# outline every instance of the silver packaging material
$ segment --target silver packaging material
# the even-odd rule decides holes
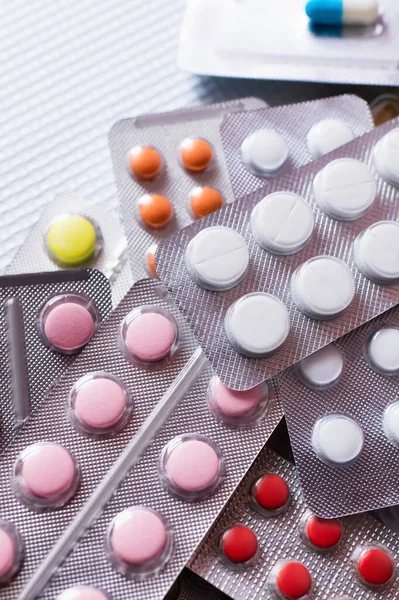
[[[79,270],[19,275],[7,275],[0,277],[0,296],[1,300],[0,319],[0,332],[1,372],[2,384],[0,392],[1,427],[1,439],[0,448],[4,449],[11,444],[21,424],[29,415],[37,410],[44,396],[51,387],[76,359],[76,354],[67,354],[55,351],[47,346],[42,339],[38,328],[41,310],[45,303],[59,296],[79,295],[95,308],[96,327],[111,313],[111,294],[108,282],[102,273],[92,269]],[[5,307],[11,302],[16,302],[18,311],[14,323],[10,323],[11,312]],[[22,407],[17,406],[21,403],[28,403],[26,414],[18,415]]]
[[[365,277],[356,265],[352,252],[355,239],[372,225],[390,219],[396,227],[399,216],[399,206],[396,201],[397,189],[378,176],[374,167],[373,150],[377,142],[385,135],[398,127],[399,121],[394,120],[379,127],[339,149],[299,169],[294,169],[287,175],[270,181],[266,186],[173,235],[160,244],[156,257],[157,269],[171,296],[188,322],[204,352],[218,375],[227,386],[234,389],[248,389],[270,377],[392,307],[399,302],[399,286],[396,280],[389,284],[380,285]],[[313,214],[314,224],[312,235],[303,249],[287,256],[265,252],[251,234],[250,218],[254,207],[272,193],[282,191],[302,196],[301,204],[309,212],[308,204]],[[285,342],[267,355],[262,352],[263,358],[249,358],[237,352],[229,342],[224,327],[226,314],[231,321],[232,311],[228,312],[234,302],[253,292],[272,294],[274,304],[279,306],[279,313],[284,313],[284,334],[288,334]],[[196,284],[190,276],[186,267],[186,249],[198,233],[216,236],[211,227],[221,226],[229,235],[239,239],[249,258],[248,269],[242,271],[237,284],[223,293],[206,290]],[[364,215],[350,222],[332,219],[320,209],[314,198],[313,181],[320,171],[333,161],[346,158],[337,163],[347,165],[347,159],[358,159],[353,164],[370,173],[367,185],[376,186],[375,200]],[[298,269],[309,259],[331,255],[330,263],[339,264],[339,271],[345,275],[345,302],[340,309],[346,306],[339,316],[317,320],[306,316],[296,293],[295,302],[291,292],[291,284],[297,291]],[[224,264],[231,270],[241,266],[234,257],[229,261],[224,257]],[[344,284],[339,277],[339,283],[332,288],[337,291]],[[327,305],[336,295],[326,294]],[[319,301],[315,290],[311,300]],[[341,191],[333,197],[340,199]],[[252,336],[257,328],[254,324]]]
[[[44,271],[56,271],[62,269],[56,262],[51,259],[46,249],[45,237],[48,227],[57,219],[66,215],[75,214],[81,215],[91,220],[98,229],[98,238],[101,244],[99,252],[84,265],[102,271],[110,282],[112,291],[113,305],[117,305],[131,287],[132,281],[127,254],[127,245],[122,226],[117,218],[112,214],[88,203],[84,196],[78,192],[72,191],[59,194],[54,201],[47,205],[36,224],[31,230],[7,269],[8,274],[39,272]]]
[[[179,578],[176,583],[180,587],[176,587],[173,591],[173,587],[164,600],[204,600],[205,597],[208,600],[228,600],[227,596],[201,578],[197,576],[191,571],[189,569],[185,569]]]
[[[368,26],[335,26],[325,27],[312,24],[305,13],[305,3],[294,0],[285,0],[273,6],[267,6],[260,0],[245,0],[232,3],[228,0],[189,0],[180,36],[178,63],[181,69],[195,73],[223,77],[242,77],[246,78],[376,85],[399,85],[396,61],[399,53],[397,39],[399,28],[399,14],[396,0],[379,1],[380,13],[375,24]],[[344,4],[345,9],[356,11],[361,5]]]
[[[241,111],[264,107],[267,103],[257,98],[244,98],[217,104],[121,120],[112,127],[109,136],[109,141],[121,210],[121,214],[128,242],[130,263],[134,280],[154,275],[148,265],[147,254],[155,244],[168,235],[193,221],[193,216],[190,212],[189,195],[193,189],[199,186],[215,188],[222,196],[226,204],[234,199],[220,142],[219,125],[224,115],[234,111]],[[201,173],[193,174],[186,171],[178,164],[179,144],[190,135],[207,140],[211,144],[214,155],[211,165]],[[157,229],[141,224],[139,220],[137,202],[147,194],[162,194],[173,204],[174,216],[164,227]],[[160,152],[164,163],[162,171],[152,180],[146,181],[135,178],[131,173],[128,162],[129,152],[137,145],[151,146]]]
[[[397,572],[392,582],[382,588],[365,586],[358,578],[355,567],[354,554],[359,547],[383,547],[390,552],[396,565],[399,553],[399,542],[396,536],[376,520],[366,514],[345,517],[341,520],[342,534],[340,542],[330,550],[316,551],[303,536],[303,524],[310,515],[301,492],[299,480],[294,466],[266,447],[250,469],[228,504],[209,532],[189,563],[192,570],[235,600],[284,598],[285,596],[276,596],[271,583],[271,575],[275,567],[287,561],[298,561],[308,569],[313,581],[313,590],[306,598],[349,598],[357,600],[369,600],[378,598],[397,599]],[[219,544],[225,530],[239,523],[251,529],[258,539],[259,554],[255,563],[239,570],[227,565],[223,560]],[[279,475],[287,482],[290,492],[290,503],[284,512],[268,518],[255,511],[250,499],[252,486],[257,479],[268,473]]]
[[[326,119],[337,119],[344,122],[353,133],[353,138],[360,136],[373,129],[373,118],[368,104],[362,99],[354,95],[343,95],[306,102],[227,115],[221,124],[220,133],[229,174],[234,195],[237,199],[265,185],[267,178],[255,174],[246,168],[242,160],[241,151],[242,144],[247,137],[258,130],[270,129],[275,131],[282,136],[288,145],[289,153],[288,158],[283,167],[278,174],[283,174],[293,167],[297,168],[310,162],[314,159],[309,150],[307,139],[307,134],[313,126]]]
[[[280,387],[292,445],[304,496],[308,505],[316,514],[327,518],[387,507],[399,504],[399,482],[397,466],[399,455],[398,442],[395,437],[395,413],[385,412],[398,400],[399,364],[393,372],[384,372],[377,366],[384,357],[397,352],[398,344],[388,339],[388,347],[384,346],[381,331],[385,334],[390,332],[399,339],[399,309],[396,307],[359,328],[335,342],[334,347],[340,351],[343,359],[342,371],[331,385],[324,389],[313,388],[301,381],[300,363],[295,367],[280,374],[277,379]],[[354,444],[353,453],[345,462],[346,443],[356,439],[356,430],[337,436],[340,441],[341,463],[337,464],[332,459],[335,455],[335,449],[323,451],[324,442],[328,441],[328,430],[315,428],[322,418],[328,417],[330,421],[338,415],[343,415],[356,423],[363,437],[358,448]]]

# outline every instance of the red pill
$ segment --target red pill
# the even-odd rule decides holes
[[[275,584],[278,592],[285,598],[288,600],[299,600],[299,599],[307,596],[311,590],[312,584],[311,576],[307,568],[302,564],[298,562],[287,562],[279,567],[276,574]]]
[[[281,476],[274,474],[266,474],[256,481],[253,488],[253,495],[258,505],[266,511],[274,512],[286,506],[290,497],[290,493],[289,488],[285,480]]]
[[[368,548],[363,550],[358,558],[357,567],[359,575],[363,582],[369,585],[376,586],[381,586],[389,582],[394,573],[394,563],[388,552],[380,548],[373,547],[375,548]]]
[[[309,542],[318,549],[325,550],[333,548],[340,542],[342,535],[342,527],[340,523],[337,519],[323,519],[313,515],[307,519],[304,530],[304,533]]]
[[[258,549],[258,543],[256,535],[248,528],[242,525],[236,525],[227,530],[223,535],[221,541],[221,547],[226,557],[232,562],[236,564],[241,564],[246,563],[251,560],[256,556]]]

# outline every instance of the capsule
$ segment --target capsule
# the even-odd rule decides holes
[[[378,0],[309,0],[306,5],[306,13],[313,23],[321,25],[345,25],[366,26],[375,24],[378,18],[379,12],[379,5]]]

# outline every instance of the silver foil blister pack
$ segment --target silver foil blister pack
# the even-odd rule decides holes
[[[228,387],[235,389],[247,389],[268,378],[395,305],[399,299],[397,250],[398,209],[397,188],[386,181],[376,172],[373,157],[374,148],[385,136],[397,133],[398,120],[394,120],[380,127],[306,166],[290,171],[287,175],[271,180],[266,186],[173,235],[161,243],[156,255],[157,269],[171,296],[186,319],[217,374]],[[293,199],[294,207],[300,207],[303,213],[288,212],[290,223],[288,241],[296,225],[310,224],[303,244],[296,247],[294,253],[276,251],[273,236],[269,235],[271,252],[263,250],[267,226],[278,214],[277,208]],[[361,192],[355,196],[363,207],[354,220],[339,220],[329,207],[315,203],[314,178],[319,184],[315,188],[324,200],[327,194],[332,202],[351,201],[355,181],[360,184]],[[379,268],[393,271],[382,286],[374,268],[371,274],[365,269],[375,260],[379,261],[381,248],[385,253]],[[382,245],[377,250],[363,249],[360,260],[355,261],[353,251],[376,238]],[[260,219],[258,211],[273,200],[274,204],[267,218]],[[386,220],[391,237],[386,247],[384,243]],[[336,170],[345,169],[347,179],[339,180]],[[347,207],[344,203],[338,210],[346,216]],[[373,232],[378,222],[377,239]]]
[[[297,168],[311,162],[315,157],[310,153],[307,136],[312,127],[325,120],[330,119],[342,121],[348,126],[353,138],[360,136],[374,128],[373,121],[368,104],[362,99],[354,95],[343,95],[313,101],[227,115],[223,120],[220,127],[220,133],[229,174],[234,195],[237,199],[265,185],[267,181],[267,176],[257,175],[247,168],[242,159],[243,143],[250,135],[262,130],[271,130],[281,135],[287,144],[289,153],[287,159],[278,171],[278,175],[283,174],[293,167]]]
[[[115,216],[88,203],[84,196],[75,191],[60,193],[54,201],[47,205],[36,224],[31,230],[7,269],[8,274],[39,272],[44,271],[55,271],[65,268],[73,268],[74,265],[60,265],[56,257],[51,257],[46,241],[50,226],[65,217],[73,215],[85,217],[91,221],[96,229],[96,247],[93,256],[78,267],[85,266],[99,270],[109,279],[112,291],[113,305],[116,306],[133,284],[127,254],[127,245],[122,225]]]
[[[398,405],[399,375],[399,311],[396,307],[336,341],[333,346],[324,348],[317,356],[309,357],[278,376],[291,441],[305,499],[310,508],[323,517],[332,517],[396,505],[399,501],[397,470],[399,443],[395,411]],[[337,443],[331,444],[331,432]]]
[[[234,199],[220,142],[219,125],[224,115],[234,111],[242,111],[264,107],[266,102],[257,98],[244,98],[219,104],[121,120],[112,127],[109,136],[109,142],[121,209],[121,213],[129,247],[130,264],[134,280],[155,275],[150,263],[156,245],[161,239],[193,221],[194,215],[191,210],[189,198],[192,190],[205,187],[215,189],[222,197],[224,203],[229,203]],[[211,145],[213,154],[211,162],[203,171],[194,172],[183,168],[179,162],[179,146],[185,139],[191,137],[203,139]],[[162,161],[160,171],[150,179],[135,176],[129,165],[129,154],[134,147],[151,147],[158,152]],[[149,195],[161,195],[169,201],[170,214],[164,214],[162,222],[156,223],[152,220],[150,225],[141,219],[138,202]]]
[[[1,306],[0,319],[1,375],[2,383],[0,395],[1,415],[1,449],[6,449],[18,433],[18,429],[29,416],[37,410],[45,394],[74,361],[81,348],[76,348],[71,351],[55,347],[45,335],[45,323],[53,311],[53,321],[58,315],[51,309],[59,307],[66,302],[75,302],[87,309],[86,316],[92,320],[92,330],[87,334],[90,338],[111,311],[111,295],[108,282],[102,273],[92,269],[80,269],[80,270],[19,275],[8,275],[0,277],[0,290]],[[58,327],[68,328],[61,314]],[[82,343],[87,343],[87,339],[83,336]]]
[[[235,600],[287,598],[285,585],[291,584],[291,597],[298,597],[298,586],[306,584],[305,572],[286,571],[286,577],[277,576],[289,563],[299,563],[308,570],[311,580],[311,589],[300,597],[329,599],[348,598],[356,600],[383,598],[395,599],[397,595],[397,563],[399,551],[399,544],[395,535],[376,520],[365,514],[345,517],[338,522],[316,519],[310,528],[305,525],[316,518],[308,509],[302,495],[299,480],[294,466],[266,447],[246,475],[242,482],[190,561],[189,568]],[[271,476],[282,478],[288,486],[290,497],[283,509],[270,515],[263,514],[254,503],[254,487],[262,478]],[[257,541],[258,549],[254,560],[243,565],[229,563],[223,551],[227,533],[239,524],[250,530]],[[361,579],[361,574],[370,577],[370,552],[374,550],[385,553],[391,560],[392,577],[383,585],[370,585]],[[277,499],[270,492],[262,497],[262,502],[270,502]],[[312,545],[316,543],[326,547],[322,548]]]

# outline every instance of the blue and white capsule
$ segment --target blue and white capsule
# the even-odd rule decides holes
[[[378,0],[308,0],[306,7],[306,13],[314,24],[323,25],[336,25],[367,26],[375,24],[379,15],[379,4]]]

